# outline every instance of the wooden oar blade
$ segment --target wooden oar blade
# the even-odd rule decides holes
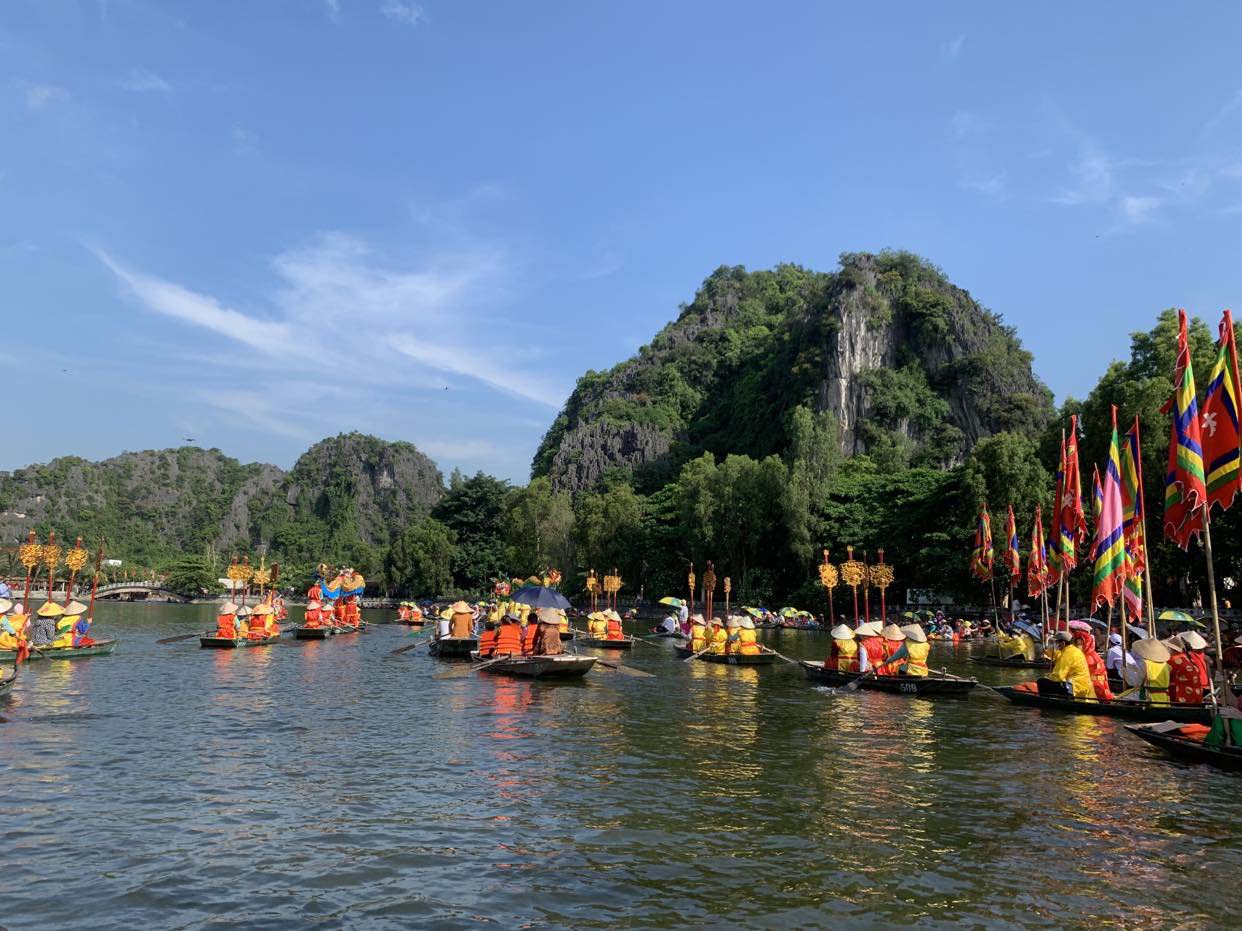
[[[156,643],[161,645],[175,643],[184,641],[201,636],[202,635],[198,633],[188,634],[157,640]]]
[[[653,674],[616,662],[597,659],[596,664],[629,676],[634,677],[655,678]]]
[[[389,655],[399,655],[416,648],[423,644],[416,642],[404,646],[391,651],[390,651]]]

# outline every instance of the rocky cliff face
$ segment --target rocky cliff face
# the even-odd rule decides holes
[[[364,544],[383,545],[413,517],[426,514],[443,493],[442,478],[436,464],[408,443],[388,443],[369,436],[349,434],[323,440],[305,453],[289,472],[267,464],[242,464],[215,449],[185,448],[129,453],[97,463],[69,456],[0,475],[0,538],[11,547],[31,529],[107,539],[135,559],[177,551],[200,553],[211,545],[224,553],[233,548],[247,550],[257,543],[273,544],[275,535],[292,524],[327,535],[347,527]]]
[[[1036,433],[1051,414],[1051,395],[1032,373],[1029,358],[1012,331],[929,264],[907,253],[846,254],[837,273],[817,273],[791,265],[751,274],[740,268],[721,268],[705,281],[692,303],[633,358],[604,373],[587,372],[545,437],[534,463],[534,474],[549,474],[557,487],[574,491],[594,486],[610,468],[630,469],[638,480],[665,478],[687,458],[704,451],[758,455],[784,452],[786,416],[798,404],[833,413],[840,427],[843,451],[851,455],[867,453],[888,465],[954,466],[982,438],[1002,430]]]

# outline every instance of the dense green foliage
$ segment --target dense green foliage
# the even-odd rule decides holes
[[[430,517],[407,526],[386,551],[384,558],[384,577],[390,591],[395,594],[414,595],[449,591],[453,581],[452,568],[456,548],[453,531]]]
[[[448,490],[432,512],[434,518],[452,531],[457,541],[452,560],[452,574],[454,587],[464,590],[484,590],[493,579],[504,576],[506,572],[503,531],[505,501],[511,489],[509,483],[480,472],[469,479],[454,471]]]

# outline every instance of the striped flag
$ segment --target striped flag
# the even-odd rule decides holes
[[[1061,467],[1058,478],[1058,499],[1055,505],[1053,524],[1054,548],[1057,553],[1057,568],[1059,573],[1067,574],[1077,566],[1078,544],[1087,537],[1087,527],[1081,499],[1081,482],[1078,457],[1077,436],[1077,415],[1073,415],[1068,434],[1063,442]]]
[[[1021,577],[1021,566],[1019,542],[1015,518],[1012,505],[1009,505],[1006,523],[1006,533],[1007,545],[1004,560],[1011,582],[1016,585]]]
[[[1093,466],[1092,506],[1093,518],[1098,524],[1101,512],[1103,500],[1103,493],[1098,466]]]
[[[1146,571],[1145,515],[1142,481],[1142,466],[1139,419],[1136,414],[1133,425],[1123,439],[1121,451],[1121,491],[1127,555],[1129,570],[1123,591],[1126,617],[1130,620],[1141,620],[1143,616],[1143,575]]]
[[[1188,548],[1191,537],[1202,530],[1202,512],[1207,496],[1204,471],[1202,442],[1192,362],[1188,343],[1187,318],[1184,310],[1179,310],[1178,352],[1174,380],[1174,393],[1161,411],[1172,414],[1169,453],[1165,484],[1164,534],[1184,550]]]
[[[1208,506],[1218,505],[1222,511],[1227,510],[1242,487],[1242,471],[1239,460],[1238,379],[1237,353],[1231,313],[1226,309],[1219,327],[1220,339],[1217,359],[1212,371],[1200,419]]]
[[[972,553],[970,571],[979,581],[989,581],[992,577],[994,558],[994,553],[990,520],[990,516],[985,502],[981,508],[977,523],[974,547]]]
[[[1112,409],[1112,429],[1109,452],[1102,483],[1098,467],[1095,474],[1096,520],[1096,530],[1093,548],[1094,573],[1093,577],[1092,608],[1104,603],[1113,606],[1122,591],[1129,567],[1126,556],[1124,522],[1120,483],[1120,453],[1116,419],[1116,405]]]
[[[1051,576],[1048,564],[1048,552],[1044,535],[1041,507],[1037,505],[1035,510],[1034,521],[1031,534],[1031,548],[1027,566],[1028,594],[1031,598],[1039,598],[1049,587]]]

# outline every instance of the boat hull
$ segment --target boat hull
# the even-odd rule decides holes
[[[1051,661],[1043,660],[1030,661],[1023,659],[1001,659],[997,657],[979,656],[981,657],[970,657],[969,661],[974,664],[1006,668],[1037,669],[1050,669],[1052,665]]]
[[[0,701],[6,700],[10,696],[17,677],[16,667],[10,673],[10,674],[0,680]]]
[[[275,643],[280,639],[279,635],[259,640],[251,640],[247,638],[235,639],[207,636],[200,637],[200,647],[215,649],[232,649],[253,647],[270,645]]]
[[[946,695],[965,696],[979,683],[973,679],[931,674],[925,677],[903,676],[868,676],[859,682],[860,689],[926,697]],[[820,684],[835,687],[844,686],[861,677],[860,673],[844,673],[824,668],[824,662],[802,661],[801,665],[809,679]]]
[[[302,627],[294,628],[294,635],[295,639],[308,640],[317,640],[326,639],[334,634],[334,629],[321,627],[316,628]]]
[[[429,655],[444,659],[461,659],[466,660],[470,659],[472,654],[478,647],[478,638],[460,638],[446,637],[430,642],[428,647]]]
[[[1102,716],[1149,722],[1175,721],[1181,723],[1210,723],[1212,709],[1210,705],[1184,705],[1156,704],[1118,700],[1109,702],[1089,701],[1038,694],[1009,687],[995,687],[995,690],[1015,704],[1055,711]]]
[[[1148,743],[1182,761],[1196,763],[1205,763],[1236,772],[1242,772],[1242,748],[1232,747],[1208,747],[1203,741],[1185,737],[1174,732],[1163,732],[1153,729],[1152,725],[1141,725],[1126,725],[1126,729]]]
[[[773,664],[778,658],[775,653],[765,652],[758,654],[718,654],[706,653],[698,656],[696,660],[716,664],[742,666],[760,666]],[[681,657],[687,659],[694,655],[694,651],[687,647],[677,647],[677,654]]]
[[[633,642],[632,638],[627,638],[620,640],[610,640],[605,638],[589,637],[577,637],[574,641],[576,645],[585,647],[602,649],[617,650],[629,650],[633,648]]]
[[[524,657],[515,657],[485,664],[480,670],[489,673],[524,678],[555,679],[570,679],[583,677],[592,669],[597,658],[572,654],[563,654],[556,656]]]
[[[100,641],[88,647],[49,648],[45,647],[37,649],[32,646],[27,662],[48,659],[66,660],[108,655],[114,651],[119,641],[113,639]],[[16,658],[15,650],[0,651],[0,662],[14,662]]]

